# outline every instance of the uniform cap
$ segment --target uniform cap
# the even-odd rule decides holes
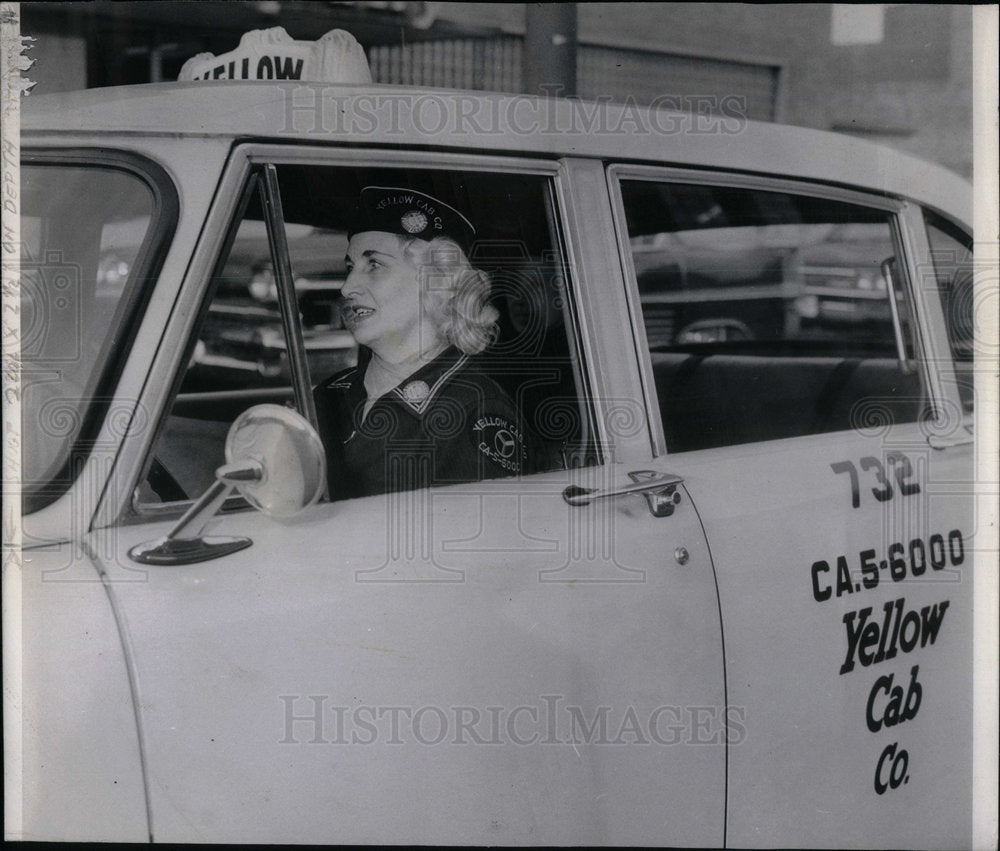
[[[456,209],[429,195],[410,189],[394,187],[368,186],[361,191],[348,232],[348,238],[362,232],[377,231],[418,238],[429,241],[440,236],[451,237],[467,254],[477,232],[470,221]]]

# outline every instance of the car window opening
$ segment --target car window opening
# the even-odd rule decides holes
[[[531,443],[533,472],[598,463],[588,402],[582,390],[582,374],[565,268],[546,177],[483,172],[278,165],[277,170],[287,238],[309,373],[314,386],[359,362],[359,347],[344,321],[342,292],[348,271],[345,265],[351,212],[365,186],[403,186],[461,206],[478,225],[469,261],[490,276],[490,302],[497,312],[495,338],[473,361],[513,400]],[[139,505],[193,498],[211,484],[215,468],[224,462],[223,446],[229,423],[249,405],[262,402],[291,403],[292,396],[290,364],[260,198],[252,194],[228,255],[213,283],[214,292],[173,407],[154,449],[149,472],[137,498]],[[384,489],[409,489],[410,485],[398,480]]]
[[[900,361],[886,269],[894,286],[902,350],[909,362],[915,358],[914,324],[898,263],[892,215],[884,211],[824,198],[747,188],[624,179],[621,186],[630,246],[667,448],[677,452],[852,429],[871,429],[922,419],[931,415],[919,372]]]

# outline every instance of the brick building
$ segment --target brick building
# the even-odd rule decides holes
[[[970,6],[926,5],[843,6],[836,4],[786,5],[615,3],[585,3],[576,5],[576,95],[649,103],[659,98],[708,109],[722,97],[738,98],[748,117],[850,133],[897,147],[970,176],[972,169],[972,11]],[[174,78],[185,58],[201,51],[223,52],[233,48],[244,30],[281,25],[296,39],[314,38],[337,26],[351,31],[366,47],[376,81],[518,92],[525,90],[525,4],[376,2],[362,3],[304,2],[298,1],[99,3],[28,3],[21,6],[23,32],[36,38],[31,54],[38,61],[29,73],[37,93]]]

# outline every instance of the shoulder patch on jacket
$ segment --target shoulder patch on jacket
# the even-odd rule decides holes
[[[522,433],[517,424],[505,416],[486,414],[474,420],[471,427],[473,439],[480,452],[495,464],[513,473],[520,473],[525,455]]]

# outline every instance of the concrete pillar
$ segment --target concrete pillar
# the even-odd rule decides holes
[[[522,68],[523,92],[530,94],[558,94],[562,96],[576,95],[577,27],[577,7],[575,3],[530,3],[525,5],[525,37],[522,54]]]

